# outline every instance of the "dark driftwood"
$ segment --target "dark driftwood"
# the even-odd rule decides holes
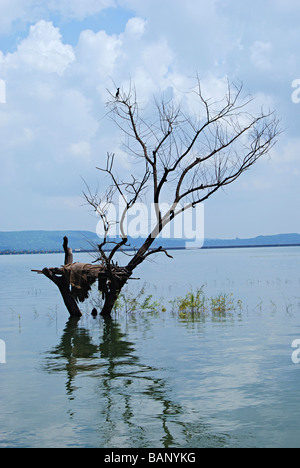
[[[102,295],[104,301],[104,305],[101,314],[104,315],[110,315],[115,302],[121,289],[131,276],[131,272],[124,267],[120,267],[109,263],[108,265],[102,264],[96,265],[81,263],[73,263],[73,257],[72,250],[68,246],[68,238],[65,236],[63,244],[65,255],[65,265],[58,268],[45,268],[42,270],[31,270],[41,274],[43,274],[53,282],[59,289],[67,309],[71,316],[79,317],[82,315],[77,302],[83,302],[89,297],[89,293],[93,284],[98,281],[98,288]]]
[[[66,265],[74,263],[73,262],[73,256],[72,249],[68,247],[68,239],[65,235],[63,242],[63,246],[65,253],[65,260],[64,264]]]

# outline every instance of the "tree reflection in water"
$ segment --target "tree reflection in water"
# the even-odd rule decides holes
[[[128,341],[126,334],[122,332],[120,324],[111,318],[97,322],[100,326],[96,330],[100,335],[95,339],[91,330],[80,325],[82,319],[70,318],[66,324],[59,344],[47,354],[44,369],[49,373],[66,373],[65,387],[68,398],[73,405],[70,415],[76,415],[78,401],[76,394],[79,390],[77,381],[79,378],[86,394],[92,388],[81,379],[88,376],[96,382],[92,395],[84,402],[90,406],[85,408],[86,426],[91,426],[91,431],[97,431],[99,446],[106,447],[172,447],[177,446],[187,447],[196,434],[200,436],[197,446],[204,445],[207,437],[212,438],[208,428],[201,419],[195,424],[186,422],[184,408],[172,400],[172,391],[168,386],[167,381],[162,375],[164,370],[142,364],[135,352],[134,343]],[[223,437],[214,436],[214,445],[224,445]]]

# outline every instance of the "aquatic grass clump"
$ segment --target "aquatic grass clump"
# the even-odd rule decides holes
[[[154,295],[150,294],[146,295],[145,286],[141,288],[141,289],[137,295],[133,293],[126,290],[119,295],[116,302],[114,307],[114,311],[121,310],[128,314],[132,314],[136,312],[143,311],[151,312],[156,311],[159,307],[159,303],[152,300]]]
[[[160,307],[160,303],[153,300],[153,295],[146,292],[146,285],[144,285],[138,292],[134,291],[129,291],[129,288],[124,288],[118,296],[113,309],[113,313],[121,312],[127,314],[134,314],[140,312],[157,312]],[[101,309],[103,306],[103,299],[100,293],[96,298],[93,298],[91,302],[91,306],[97,309]],[[160,309],[164,312],[166,311],[165,306]]]
[[[227,294],[223,293],[213,297],[206,297],[203,285],[201,288],[197,288],[195,293],[192,289],[184,297],[177,297],[175,300],[171,301],[173,311],[178,312],[180,317],[183,318],[202,315],[204,316],[210,313],[214,315],[223,315],[230,312],[237,311],[241,312],[242,308],[242,300],[235,300],[233,293]]]
[[[200,318],[211,314],[221,316],[234,311],[242,312],[242,301],[235,299],[233,294],[221,294],[211,297],[205,295],[204,286],[198,287],[195,291],[192,289],[183,296],[181,296],[169,301],[169,308],[162,297],[159,301],[153,299],[153,294],[150,295],[145,284],[139,291],[131,291],[126,287],[119,295],[116,301],[113,309],[115,313],[121,312],[130,315],[145,312],[154,314],[164,313],[171,309],[172,313],[179,314],[179,318]],[[93,307],[101,308],[102,302],[100,294],[97,299],[93,301]]]
[[[233,293],[229,293],[231,294],[221,294],[215,297],[211,297],[210,301],[211,311],[214,313],[224,313],[232,311],[241,311],[242,309],[242,301],[240,300],[235,300],[234,297]]]
[[[188,312],[193,314],[197,313],[197,314],[206,312],[207,301],[205,296],[203,287],[197,288],[196,292],[190,291],[186,295],[182,297],[178,297],[169,303],[172,305],[173,310],[178,310],[179,314],[183,315]]]

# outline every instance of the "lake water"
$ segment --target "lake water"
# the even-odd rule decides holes
[[[162,255],[153,262],[146,262],[134,275],[141,277],[141,282],[131,281],[131,288],[135,291],[145,283],[145,288],[160,304],[154,312],[137,311],[133,314],[117,313],[111,321],[90,317],[91,305],[83,305],[83,317],[79,320],[70,320],[55,285],[42,275],[34,274],[29,270],[61,265],[64,255],[0,256],[0,339],[6,343],[6,364],[0,364],[0,447],[58,447],[151,448],[174,447],[180,448],[221,447],[300,447],[300,364],[292,363],[292,342],[300,337],[300,248],[283,248],[182,251],[173,252],[174,261]],[[203,285],[207,297],[232,293],[235,299],[243,301],[241,309],[224,314],[185,315],[171,309],[169,301]],[[75,260],[90,262],[89,254],[78,254]]]

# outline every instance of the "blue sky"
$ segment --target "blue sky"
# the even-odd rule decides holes
[[[107,88],[114,90],[114,83],[125,87],[130,77],[136,84],[138,98],[145,103],[155,94],[171,88],[189,89],[191,77],[197,73],[213,97],[226,78],[243,81],[245,90],[251,93],[259,103],[276,109],[285,130],[269,157],[262,160],[234,184],[210,199],[205,206],[205,237],[246,237],[287,232],[300,232],[300,218],[298,213],[300,165],[300,105],[291,95],[298,90],[291,87],[294,80],[300,79],[300,54],[299,50],[300,28],[300,0],[254,0],[250,3],[236,0],[50,0],[0,0],[0,79],[6,83],[6,103],[0,104],[1,169],[0,174],[0,231],[37,229],[54,230],[80,229],[96,231],[97,220],[83,202],[84,179],[93,187],[104,188],[106,182],[94,168],[105,161],[107,151],[121,152],[120,170],[127,170],[130,163],[120,150],[120,140],[110,120],[105,119]]]

